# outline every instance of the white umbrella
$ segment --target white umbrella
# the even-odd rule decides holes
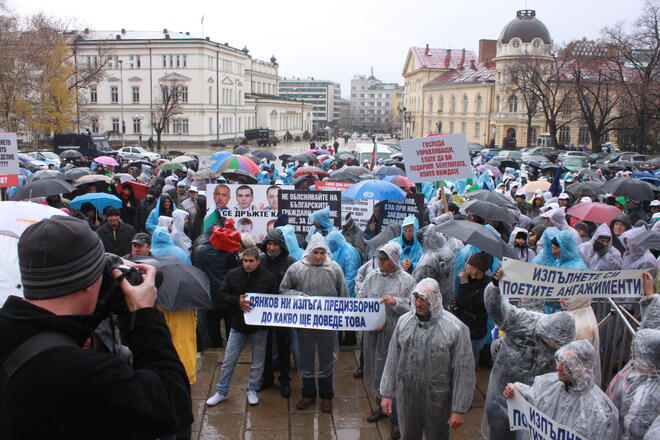
[[[21,201],[5,201],[0,203],[0,230],[4,230],[12,232],[20,237],[27,227],[43,219],[51,217],[55,215],[66,215],[66,213],[50,206],[36,203]]]
[[[183,164],[196,160],[194,157],[183,155],[184,156],[179,156],[172,159],[171,162],[177,163],[181,163]]]
[[[18,261],[18,239],[10,236],[0,234],[0,305],[1,307],[11,294],[12,295],[23,297],[23,291],[21,278]]]

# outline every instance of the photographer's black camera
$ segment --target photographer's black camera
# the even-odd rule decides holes
[[[126,279],[131,285],[138,285],[142,283],[145,272],[135,267],[126,265],[119,256],[111,253],[105,253],[105,264],[102,282],[97,303],[96,310],[99,313],[106,314],[113,313],[117,314],[128,313],[123,295],[119,285],[122,279]],[[112,274],[114,269],[120,270],[121,274],[118,278],[114,278]]]

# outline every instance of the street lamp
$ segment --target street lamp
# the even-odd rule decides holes
[[[125,141],[124,137],[125,131],[124,108],[123,91],[123,61],[118,59],[117,61],[120,67],[120,103],[121,121],[121,125],[120,129],[121,133],[122,147],[125,147]]]

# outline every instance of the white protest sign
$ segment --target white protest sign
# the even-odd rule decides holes
[[[19,171],[19,167],[17,151],[17,138],[16,133],[4,132],[0,132],[0,187],[7,187],[18,186],[19,182],[18,177]]]
[[[248,293],[247,299],[253,302],[252,310],[244,314],[245,323],[249,325],[306,328],[323,330],[360,331],[374,330],[385,325],[385,306],[379,302],[378,298],[365,299],[353,298],[279,295],[255,293]]]
[[[473,172],[465,134],[451,134],[449,135],[436,135],[423,138],[408,139],[401,141],[401,146],[408,180],[415,183],[472,178]]]
[[[503,295],[516,298],[537,298],[550,299],[580,297],[609,297],[613,299],[639,296],[643,294],[642,280],[643,270],[593,271],[579,271],[532,264],[508,258],[504,258],[502,263],[503,277],[498,284]]]
[[[567,439],[578,440],[588,440],[583,435],[576,432],[571,428],[555,421],[546,415],[528,402],[520,393],[516,391],[513,398],[507,400],[509,422],[511,431],[522,430],[527,431],[532,439],[549,440]]]

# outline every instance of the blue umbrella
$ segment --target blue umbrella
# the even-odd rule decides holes
[[[352,185],[342,193],[342,197],[358,200],[385,200],[405,198],[406,193],[394,184],[388,182],[377,180],[366,180]]]
[[[113,206],[118,208],[122,208],[122,201],[115,195],[104,193],[89,193],[74,198],[70,203],[71,207],[78,209],[85,203],[90,203],[95,207],[97,211],[102,212],[105,207],[109,206]]]
[[[632,173],[632,175],[633,179],[634,178],[652,183],[656,185],[660,185],[660,179],[653,174],[649,172],[636,172]]]
[[[227,151],[223,151],[221,152],[217,152],[212,155],[211,158],[212,161],[217,161],[224,158],[228,158],[232,156],[232,153]]]
[[[395,175],[406,176],[406,173],[400,168],[396,166],[379,166],[374,169],[373,173],[380,176],[393,176]]]

